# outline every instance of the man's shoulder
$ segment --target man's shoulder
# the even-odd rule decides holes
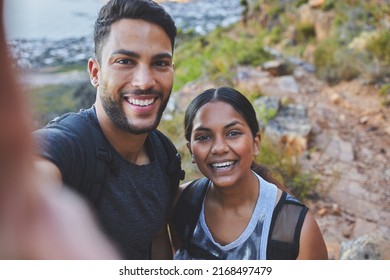
[[[96,126],[95,120],[92,113],[90,112],[91,108],[87,110],[81,110],[78,112],[71,112],[65,113],[53,119],[43,127],[34,131],[34,133],[42,135],[48,134],[60,136],[61,135],[81,135],[90,130],[90,128]]]
[[[82,149],[90,144],[92,139],[101,138],[101,130],[96,125],[93,118],[84,111],[88,110],[84,110],[77,113],[73,112],[66,113],[52,120],[45,126],[33,132],[33,136],[37,143],[37,147],[41,146],[46,150],[44,147],[56,147],[61,146],[62,149],[72,148]]]
[[[166,151],[171,154],[173,153],[176,154],[177,152],[177,150],[174,144],[170,138],[158,129],[154,129],[149,133],[149,137],[151,137],[157,142],[164,147],[165,151]]]

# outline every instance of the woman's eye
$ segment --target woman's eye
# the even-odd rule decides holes
[[[241,133],[238,131],[230,131],[228,134],[228,136],[234,136],[232,137],[240,135]]]
[[[204,141],[210,138],[206,135],[203,135],[195,137],[195,140],[198,141]]]

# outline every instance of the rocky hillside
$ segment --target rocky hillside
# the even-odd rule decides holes
[[[298,135],[296,131],[286,130],[280,133],[281,144],[299,145],[300,153],[299,160],[303,167],[303,171],[308,171],[319,177],[319,195],[308,202],[319,223],[325,238],[329,253],[331,259],[349,258],[368,259],[384,258],[390,259],[389,243],[390,225],[390,109],[381,106],[381,100],[374,86],[365,85],[358,81],[343,82],[336,86],[330,86],[298,66],[292,75],[275,76],[260,68],[245,67],[237,69],[237,87],[257,85],[261,87],[266,96],[283,100],[289,99],[289,104],[303,106],[308,112],[298,118],[300,123],[309,123],[310,133]],[[186,85],[174,98],[177,106],[173,107],[176,111],[184,108],[191,98],[206,88],[217,85],[203,80]],[[347,250],[350,242],[364,238],[352,252]],[[290,139],[289,143],[283,142],[282,139]]]
[[[226,31],[233,37],[244,33],[248,38],[256,33],[259,25],[278,35],[262,38],[269,44],[267,50],[275,58],[260,65],[235,65],[229,69],[229,83],[245,93],[261,92],[262,98],[253,101],[259,113],[261,107],[276,108],[277,114],[264,128],[264,134],[288,150],[298,152],[303,170],[319,177],[318,196],[308,202],[322,229],[331,259],[390,259],[390,110],[389,105],[390,59],[385,50],[390,48],[390,22],[388,1],[375,1],[368,3],[361,1],[346,1],[348,5],[335,1],[247,1],[248,9],[243,20],[235,29]],[[186,106],[191,98],[206,88],[221,85],[221,79],[208,79],[203,76],[197,81],[188,83],[174,95],[175,105],[171,107],[176,113]],[[378,50],[377,46],[384,46],[384,52]],[[213,44],[205,38],[203,42]]]
[[[260,52],[254,55],[245,54],[244,63],[236,63],[227,66],[222,64],[239,55],[238,51],[229,53],[214,63],[213,72],[207,72],[209,63],[200,62],[201,67],[191,62],[189,67],[202,69],[204,74],[192,77],[186,81],[182,80],[180,72],[185,66],[177,62],[177,84],[183,83],[173,94],[162,125],[168,124],[175,118],[180,118],[182,111],[193,97],[206,88],[229,84],[248,94],[258,95],[253,102],[258,112],[271,108],[275,110],[272,116],[263,126],[265,136],[271,138],[288,152],[295,152],[303,171],[315,175],[318,180],[318,190],[307,201],[323,232],[331,259],[390,259],[390,114],[389,99],[390,59],[388,55],[390,36],[389,2],[385,0],[367,1],[333,1],[327,0],[287,1],[248,0],[240,2],[248,4],[242,22],[224,32],[235,40],[250,39],[260,32],[259,26],[265,34],[257,50],[267,51],[267,60],[257,63],[250,63]],[[84,74],[80,75],[76,73],[39,73],[29,76],[28,83],[41,88],[51,82],[66,84],[76,82],[71,77],[77,77],[77,83]],[[186,150],[181,131],[181,120],[174,120],[173,128],[164,127],[178,139],[176,143],[186,160]],[[223,42],[206,36],[198,39],[202,48],[192,52],[192,57],[203,51],[210,52]],[[184,162],[190,176],[197,175],[191,164]],[[179,48],[175,54],[178,60],[183,52]],[[188,70],[183,77],[189,77]]]

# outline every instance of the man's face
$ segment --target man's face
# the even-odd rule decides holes
[[[102,50],[100,63],[96,61],[90,62],[89,69],[92,81],[98,90],[98,98],[97,103],[101,102],[103,108],[110,121],[118,128],[130,133],[138,134],[145,133],[157,127],[170,96],[173,84],[174,74],[172,46],[169,38],[163,29],[157,25],[142,20],[122,19],[112,24],[109,35]]]

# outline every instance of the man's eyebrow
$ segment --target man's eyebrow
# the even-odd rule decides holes
[[[116,55],[120,54],[121,55],[125,55],[129,57],[138,58],[142,57],[141,56],[139,53],[132,51],[131,51],[124,49],[120,49],[113,52],[112,55]],[[152,57],[153,60],[163,59],[168,58],[168,59],[172,59],[172,54],[169,52],[164,52],[157,54]]]
[[[131,51],[123,49],[120,49],[115,51],[111,54],[114,55],[119,55],[117,54],[125,55],[131,57],[139,58],[141,56],[138,53]]]
[[[154,61],[155,60],[169,58],[167,59],[172,59],[172,54],[168,52],[163,52],[165,53],[160,53],[153,56]]]

